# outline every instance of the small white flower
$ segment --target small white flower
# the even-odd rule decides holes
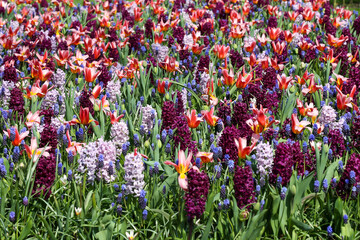
[[[130,230],[129,232],[126,232],[126,236],[128,240],[134,240],[136,238],[137,234],[137,232],[134,236],[134,230]]]
[[[76,208],[75,206],[75,212],[78,217],[81,213],[82,211],[82,210],[81,206],[80,208]]]

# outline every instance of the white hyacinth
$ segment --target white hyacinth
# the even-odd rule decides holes
[[[142,160],[142,156],[139,154],[134,153],[130,153],[125,156],[124,166],[124,170],[125,172],[124,178],[126,182],[126,193],[129,194],[134,194],[135,196],[139,196],[141,191],[144,187],[145,185],[143,172],[145,168]]]
[[[89,182],[93,182],[97,178],[104,179],[107,183],[111,182],[115,180],[115,174],[109,175],[109,169],[112,162],[113,170],[115,172],[116,153],[116,149],[115,144],[111,142],[105,141],[101,138],[94,142],[91,142],[81,149],[80,153],[78,172],[87,174],[87,178]],[[99,169],[98,164],[98,160],[101,153],[104,156],[103,167]]]
[[[146,106],[141,108],[142,116],[142,124],[144,127],[145,132],[148,133],[154,126],[154,120],[157,116],[157,113],[155,109],[154,109],[149,105]]]
[[[115,145],[117,149],[117,154],[120,155],[121,155],[122,151],[122,145],[128,141],[129,139],[129,131],[127,126],[125,122],[123,121],[122,121],[114,123],[111,127],[111,136],[112,140]]]
[[[318,119],[320,123],[324,125],[326,124],[330,124],[336,121],[337,115],[336,110],[330,106],[326,105],[322,107],[320,115]]]
[[[264,178],[269,174],[272,172],[273,162],[274,155],[273,150],[270,144],[268,143],[260,142],[256,147],[256,157],[258,165],[258,172],[260,173],[260,177],[263,178]]]

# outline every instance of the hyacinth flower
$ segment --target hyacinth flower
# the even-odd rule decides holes
[[[191,166],[192,152],[189,153],[187,159],[183,150],[179,150],[178,155],[178,163],[174,163],[170,161],[165,161],[164,163],[168,165],[174,166],[177,172],[180,174],[178,178],[178,181],[181,188],[186,191],[188,186],[186,173],[190,170]]]
[[[229,46],[219,45],[215,45],[213,49],[213,51],[216,57],[220,59],[222,59],[226,58],[228,52],[230,48]]]
[[[310,122],[304,120],[300,122],[298,119],[296,114],[292,114],[291,118],[292,132],[295,134],[300,134],[309,124],[310,126]]]
[[[352,107],[352,101],[353,101],[356,90],[356,85],[354,85],[350,93],[350,95],[347,95],[343,94],[341,90],[337,87],[336,88],[338,94],[337,95],[337,108],[340,110],[344,110],[348,107]]]
[[[26,120],[25,124],[28,129],[31,129],[34,124],[40,124],[40,116],[39,118],[40,111],[36,111],[35,113],[29,112],[26,118]]]
[[[33,159],[34,164],[40,157],[41,156],[47,157],[51,155],[48,152],[46,152],[52,148],[50,146],[43,148],[38,148],[38,145],[36,137],[32,137],[31,140],[31,145],[29,146],[25,144],[24,146],[29,159]]]
[[[201,122],[203,121],[203,117],[198,117],[196,113],[196,110],[194,109],[191,110],[191,114],[189,110],[186,115],[184,114],[185,116],[189,127],[194,129],[198,127]]]
[[[238,156],[240,159],[244,159],[252,152],[256,145],[260,136],[254,133],[251,139],[251,145],[249,146],[247,146],[247,139],[245,138],[234,139],[236,147],[237,147],[238,151]]]
[[[219,119],[219,117],[218,117],[214,115],[213,116],[214,110],[214,106],[213,108],[212,106],[210,111],[207,111],[205,110],[201,112],[205,119],[207,123],[211,126],[216,126]]]
[[[66,131],[66,136],[68,141],[68,145],[66,149],[67,153],[72,152],[73,156],[75,156],[81,149],[84,145],[84,143],[80,143],[72,141],[71,140],[70,133],[69,135],[69,130]]]
[[[90,119],[90,114],[89,109],[88,107],[84,108],[80,107],[79,118],[80,119],[75,118],[68,122],[65,122],[65,124],[69,123],[71,125],[81,124],[84,125],[89,125],[89,124],[94,121],[98,126],[98,122],[92,119]]]

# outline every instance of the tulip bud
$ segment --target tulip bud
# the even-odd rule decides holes
[[[293,185],[290,187],[290,191],[292,195],[296,195],[296,187],[297,186]]]
[[[165,99],[168,100],[170,100],[170,96],[169,93],[166,93],[165,95]]]
[[[248,210],[246,209],[245,209],[241,211],[239,217],[240,215],[240,220],[243,221],[247,220],[249,218],[249,214],[250,215]]]
[[[153,67],[153,70],[156,75],[158,72],[158,71],[157,67]]]
[[[145,147],[148,148],[150,147],[150,144],[149,140],[146,140],[144,144]]]
[[[254,210],[257,211],[261,210],[260,209],[260,204],[258,201],[254,206]]]
[[[93,107],[94,111],[99,111],[100,109],[98,105],[96,104],[94,104]]]
[[[158,140],[157,143],[159,148],[163,147],[162,146],[161,140]]]

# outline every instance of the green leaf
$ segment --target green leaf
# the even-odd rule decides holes
[[[30,217],[27,221],[27,223],[25,227],[21,232],[20,237],[19,235],[19,240],[26,239],[24,238],[28,237],[29,234],[31,230],[33,223],[32,219]]]
[[[201,240],[205,240],[209,239],[209,235],[211,228],[213,220],[213,214],[214,216],[213,209],[212,207],[211,209],[211,213],[210,213],[208,221],[206,227],[202,236]]]
[[[261,231],[265,225],[266,225],[267,221],[264,217],[267,212],[267,209],[260,211],[256,216],[253,217],[250,225],[246,231],[241,238],[241,240],[251,240],[256,239],[261,236],[260,235]]]
[[[293,217],[291,217],[290,220],[292,223],[302,230],[307,231],[309,231],[313,230],[313,227],[298,220]]]
[[[171,215],[166,212],[162,210],[158,209],[151,209],[147,207],[146,208],[147,210],[153,212],[155,212],[160,214],[164,217],[167,219],[165,220],[169,220],[170,216]]]
[[[44,216],[39,215],[38,216],[43,223],[51,240],[56,240],[56,238],[50,226],[47,221],[42,217]]]
[[[108,238],[108,231],[106,230],[102,230],[104,231],[101,231],[95,234],[95,238],[101,240],[109,239]]]

